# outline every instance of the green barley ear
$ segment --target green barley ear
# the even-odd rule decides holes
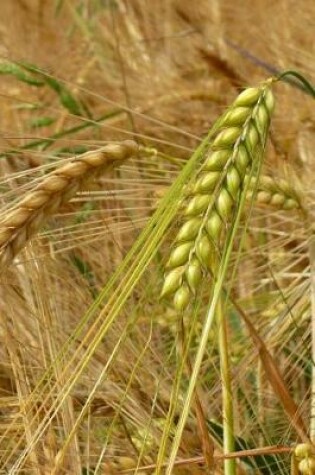
[[[176,237],[166,266],[167,270],[161,296],[172,296],[175,309],[182,311],[186,308],[196,292],[203,275],[211,272],[215,254],[219,251],[223,233],[232,217],[236,205],[239,201],[244,184],[245,174],[251,176],[257,167],[258,152],[265,147],[270,122],[270,118],[274,108],[274,98],[270,87],[274,81],[273,77],[255,88],[249,88],[243,91],[236,99],[232,105],[219,121],[219,125],[205,155],[204,160],[194,178],[194,184],[189,184],[183,208],[183,223]]]
[[[261,176],[258,181],[256,177],[246,177],[246,181],[248,181],[248,191],[246,197],[250,201],[252,198],[255,192],[257,204],[270,206],[280,210],[301,210],[302,207],[301,198],[297,192],[290,183],[283,179],[275,179],[267,175],[265,176]]]

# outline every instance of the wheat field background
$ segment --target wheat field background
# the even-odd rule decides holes
[[[168,474],[315,474],[315,413],[313,360],[315,356],[315,302],[314,185],[315,111],[313,98],[299,81],[277,82],[272,86],[275,102],[266,148],[261,146],[259,164],[236,187],[234,199],[245,190],[235,217],[222,220],[223,233],[208,273],[194,266],[194,284],[184,289],[175,302],[161,295],[178,243],[176,239],[187,214],[187,201],[196,194],[197,167],[219,125],[216,121],[246,87],[258,88],[266,79],[285,70],[296,70],[315,85],[314,44],[315,4],[310,1],[209,1],[189,2],[185,0],[2,0],[0,12],[0,339],[0,474]],[[209,305],[216,300],[216,320],[209,326]]]

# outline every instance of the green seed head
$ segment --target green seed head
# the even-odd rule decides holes
[[[221,218],[218,213],[214,210],[213,210],[206,224],[206,230],[212,240],[215,242],[217,241],[220,235],[222,229],[223,223],[223,222]]]
[[[207,193],[212,192],[215,188],[220,178],[220,173],[218,172],[208,172],[203,174],[197,182],[194,191],[197,193]]]
[[[250,114],[252,110],[248,107],[234,107],[236,108],[231,108],[231,109],[226,115],[222,123],[221,122],[221,126],[229,127],[234,126],[242,126],[247,118]]]
[[[169,268],[175,268],[181,266],[187,262],[189,254],[194,244],[193,240],[188,242],[181,244],[174,248],[171,254],[166,266]]]
[[[227,171],[226,180],[227,188],[231,196],[235,199],[239,190],[241,181],[241,179],[238,172],[236,168],[232,166]]]
[[[227,128],[222,130],[217,136],[214,140],[212,146],[213,149],[224,149],[229,147],[232,148],[236,141],[240,136],[242,132],[242,129],[238,127],[229,127]]]
[[[185,275],[187,281],[190,288],[194,294],[201,281],[202,277],[202,269],[200,263],[195,257],[188,266]]]
[[[278,193],[276,193],[272,195],[271,200],[271,204],[278,207],[282,207],[286,200],[285,195]]]
[[[245,142],[249,150],[253,151],[257,145],[259,141],[259,134],[255,125],[253,124],[255,123],[250,123],[247,130],[245,138]]]
[[[210,268],[213,260],[212,258],[213,256],[214,249],[209,239],[206,235],[207,234],[203,234],[196,244],[196,254],[198,258],[205,268]]]
[[[251,161],[251,159],[245,145],[240,144],[238,148],[237,154],[235,158],[235,164],[241,176],[244,176],[245,173],[247,168]]]
[[[233,205],[233,200],[231,196],[228,191],[224,188],[223,187],[217,199],[216,203],[216,207],[219,214],[222,218],[227,219],[229,218]]]
[[[284,202],[283,207],[284,210],[290,210],[297,209],[299,208],[299,204],[296,200],[289,198],[291,199],[288,199]]]
[[[254,105],[257,101],[261,95],[261,89],[259,88],[247,88],[241,93],[239,95],[234,102],[233,106],[249,107]]]
[[[269,116],[274,106],[273,95],[268,89],[271,84],[270,80],[259,87],[246,89],[238,96],[231,107],[218,123],[217,132],[205,156],[205,161],[201,168],[196,174],[194,184],[190,187],[182,206],[182,210],[186,217],[186,222],[181,226],[167,265],[172,270],[166,274],[163,290],[163,295],[174,294],[174,306],[179,311],[183,311],[188,305],[192,295],[196,293],[201,281],[204,269],[210,270],[214,261],[215,253],[220,250],[224,231],[230,220],[234,205],[238,202],[240,190],[247,173],[250,177],[257,167],[253,167],[253,161],[257,162],[260,158],[256,152],[260,149],[259,144],[263,146],[270,120]],[[290,200],[291,195],[281,194],[282,189],[278,185],[271,188],[262,189],[258,187],[258,199],[262,202],[269,203],[272,198],[278,203],[281,195],[282,206],[295,207],[295,200]],[[254,194],[257,184],[257,177],[252,181],[247,177],[247,184],[250,188],[248,192]]]
[[[181,312],[185,310],[189,304],[191,297],[191,295],[188,286],[184,283],[176,292],[174,298],[174,306],[176,310]]]
[[[265,105],[270,115],[273,111],[275,106],[275,101],[273,93],[271,89],[269,88],[268,87],[265,91],[264,100]]]
[[[183,269],[181,268],[176,268],[178,269],[174,269],[167,273],[164,279],[164,282],[161,294],[161,298],[172,294],[180,287],[182,283]]]
[[[231,154],[230,150],[217,150],[212,153],[207,159],[203,167],[203,170],[208,171],[222,171],[231,156]]]
[[[186,208],[185,213],[187,216],[196,216],[205,211],[208,207],[210,203],[212,198],[211,195],[203,195],[199,194],[195,196],[189,201],[189,202]]]
[[[196,236],[198,233],[201,223],[201,218],[192,218],[185,222],[180,229],[176,238],[176,241],[189,241],[194,240]]]

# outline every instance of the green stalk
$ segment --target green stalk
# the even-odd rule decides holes
[[[238,229],[245,200],[248,184],[244,189],[236,214],[233,226],[228,236],[222,259],[218,268],[218,273],[209,307],[203,328],[195,360],[193,366],[189,385],[185,396],[184,405],[174,437],[165,475],[172,475],[175,462],[182,435],[189,413],[194,393],[202,362],[208,342],[209,334],[216,317],[217,307],[220,300],[225,278],[227,271],[233,247],[233,243]],[[165,447],[159,450],[158,460],[163,458]],[[159,465],[156,471],[156,475],[161,475],[161,469]]]
[[[228,348],[227,324],[223,309],[222,294],[218,301],[217,308],[218,338],[219,344],[220,368],[222,387],[222,405],[223,427],[223,447],[225,455],[235,451],[234,419],[232,393],[232,386],[230,370],[230,364]],[[236,459],[224,459],[224,475],[236,475]]]
[[[197,431],[201,444],[207,469],[207,474],[211,474],[214,464],[214,444],[211,438],[207,427],[206,420],[205,412],[199,394],[198,387],[196,387],[194,397],[194,407],[196,416],[197,426]],[[183,362],[186,361],[187,373],[188,378],[192,377],[191,376],[192,370],[192,365],[190,359],[189,354],[185,355],[185,329],[184,325],[183,316],[181,317],[178,334],[180,352],[179,353],[179,358],[183,357]]]

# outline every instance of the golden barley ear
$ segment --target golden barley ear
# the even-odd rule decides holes
[[[84,188],[89,180],[97,175],[118,165],[137,152],[137,143],[129,140],[118,143],[109,144],[99,150],[86,153],[74,158],[69,162],[55,170],[24,197],[8,213],[0,224],[0,270],[8,266],[25,245],[30,238],[42,227],[48,216],[53,214],[80,189]]]
[[[206,154],[204,161],[196,175],[194,184],[189,187],[190,192],[186,199],[184,211],[184,222],[177,235],[166,266],[167,270],[162,291],[162,296],[173,296],[173,304],[177,310],[183,311],[196,293],[203,274],[209,273],[222,236],[223,231],[231,218],[235,207],[240,198],[241,191],[244,185],[246,174],[252,174],[256,166],[256,158],[260,155],[258,151],[265,146],[270,122],[270,118],[274,108],[274,98],[271,90],[271,86],[274,80],[270,79],[256,88],[249,88],[243,91],[236,99],[228,111],[224,114],[219,122],[219,126]]]

